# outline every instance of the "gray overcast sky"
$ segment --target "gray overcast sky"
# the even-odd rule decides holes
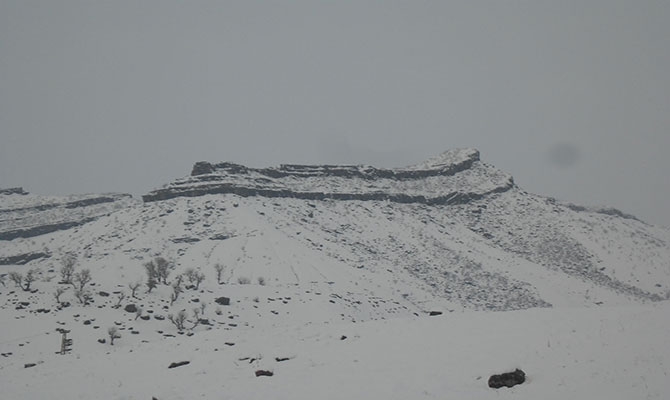
[[[670,147],[670,2],[666,1],[335,1],[69,1],[0,0],[0,187],[21,186],[33,193],[52,194],[119,191],[141,194],[188,173],[195,160],[232,161],[252,166],[270,166],[282,163],[359,163],[390,167],[412,164],[453,147],[478,147],[483,160],[513,174],[517,183],[528,191],[586,205],[611,205],[655,224],[670,226],[670,159],[666,154]]]

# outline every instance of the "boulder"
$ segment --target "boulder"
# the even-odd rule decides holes
[[[137,306],[134,304],[127,304],[124,308],[125,311],[131,313],[136,313],[137,311]]]
[[[525,374],[521,369],[516,369],[515,371],[491,376],[488,381],[488,386],[495,389],[500,388],[504,386],[509,388],[514,386],[525,382]]]
[[[226,306],[230,305],[230,298],[226,297],[220,297],[215,300],[215,301],[217,304]]]

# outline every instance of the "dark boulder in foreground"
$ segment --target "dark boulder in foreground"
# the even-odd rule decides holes
[[[525,373],[519,369],[514,370],[516,371],[491,376],[488,381],[488,386],[495,389],[500,388],[504,386],[509,388],[514,386],[525,382]]]
[[[273,372],[272,371],[262,370],[258,370],[255,372],[255,376],[257,377],[264,376],[273,376]]]

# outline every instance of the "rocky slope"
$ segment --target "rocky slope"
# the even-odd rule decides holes
[[[482,162],[476,149],[452,150],[418,165],[400,169],[380,169],[362,166],[312,166],[284,165],[277,168],[255,169],[228,163],[196,163],[190,177],[179,179],[144,196],[144,206],[123,195],[85,196],[59,199],[15,194],[3,196],[0,257],[4,264],[42,265],[39,258],[55,254],[55,263],[67,252],[85,256],[88,263],[115,275],[117,266],[134,264],[140,280],[142,263],[159,253],[174,260],[178,268],[199,267],[208,269],[216,262],[226,263],[232,278],[262,275],[280,285],[295,285],[310,281],[353,293],[352,287],[362,280],[381,285],[386,301],[401,303],[414,311],[432,307],[504,310],[567,304],[616,304],[664,300],[670,287],[670,235],[667,230],[645,224],[615,210],[593,210],[530,194],[515,186],[510,175]],[[347,299],[353,302],[376,295],[369,288]],[[371,317],[368,312],[351,318]]]

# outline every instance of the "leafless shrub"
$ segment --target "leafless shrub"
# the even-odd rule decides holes
[[[61,260],[62,267],[60,269],[61,278],[61,283],[68,284],[72,284],[72,278],[74,273],[76,261],[76,255],[70,253],[65,254]]]
[[[37,271],[33,269],[30,269],[26,274],[25,278],[24,279],[24,288],[22,288],[26,291],[30,291],[31,285],[37,278],[36,275]]]
[[[76,284],[75,288],[78,285],[78,289],[83,291],[85,287],[92,279],[92,277],[89,269],[84,269],[79,272],[74,274],[73,283],[74,281],[73,285]]]
[[[247,277],[239,277],[237,280],[238,284],[243,285],[247,285],[251,283],[251,280]]]
[[[1,274],[3,275],[0,275],[0,285],[1,283],[3,287],[6,287],[5,282],[5,274]]]
[[[32,269],[27,272],[25,277],[20,273],[14,271],[9,273],[10,280],[14,282],[16,286],[20,288],[25,291],[30,291],[31,285],[36,279],[36,270]]]
[[[92,297],[91,293],[82,288],[76,288],[74,292],[75,297],[76,297],[81,304],[85,305],[89,304],[89,303],[92,298]]]
[[[193,311],[193,326],[190,328],[193,329],[199,325],[201,316],[200,309],[196,308],[194,308]]]
[[[13,281],[16,286],[16,287],[23,288],[22,283],[23,285],[23,275],[17,272],[12,271],[14,272],[10,272],[8,276],[11,281]]]
[[[121,336],[118,332],[118,328],[114,326],[111,327],[107,329],[109,330],[107,331],[110,339],[110,345],[114,345],[114,339],[122,338],[121,337]]]
[[[259,285],[264,286],[266,282],[264,277],[260,276],[262,277],[258,277],[257,280]]]
[[[177,327],[177,329],[181,331],[184,330],[184,323],[186,322],[187,316],[185,310],[182,310],[178,312],[176,316],[172,314],[169,314],[167,318],[171,322]]]
[[[61,304],[60,297],[62,295],[65,293],[65,289],[61,287],[57,287],[55,292],[54,295],[54,296],[56,300],[59,305]]]
[[[214,266],[214,268],[216,272],[217,279],[217,283],[219,284],[223,283],[221,281],[222,274],[224,270],[224,266],[222,264],[218,263],[217,262]]]
[[[145,269],[147,273],[147,285],[150,289],[149,291],[155,287],[157,283],[162,283],[167,285],[167,279],[170,273],[174,268],[174,264],[162,257],[155,257],[154,259],[144,264]]]
[[[199,271],[192,268],[186,269],[185,274],[184,274],[191,284],[195,286],[195,290],[199,290],[199,286],[205,279],[205,275]]]
[[[183,290],[181,286],[182,278],[183,278],[180,274],[175,282],[172,286],[173,291],[170,298],[170,305],[172,306],[177,299],[178,299],[179,295]]]
[[[167,279],[172,269],[174,269],[174,264],[162,257],[156,257],[154,261],[156,265],[156,271],[158,275],[159,281],[166,285],[168,284]]]
[[[131,297],[136,298],[135,294],[136,294],[137,289],[141,286],[141,282],[135,282],[133,283],[129,283],[128,286],[131,291]]]
[[[125,298],[125,294],[124,292],[120,292],[117,296],[117,302],[114,307],[115,308],[119,308],[121,307],[121,303]]]

